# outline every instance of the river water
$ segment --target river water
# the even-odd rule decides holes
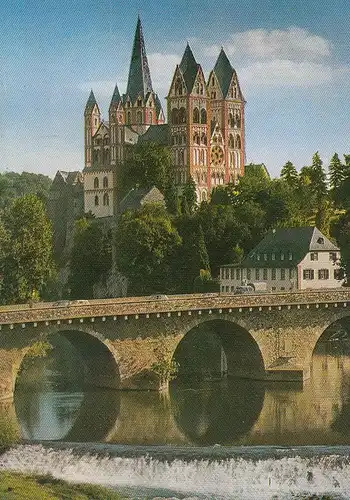
[[[180,380],[172,382],[169,393],[119,391],[85,388],[82,383],[83,363],[71,353],[63,355],[52,354],[29,364],[20,376],[16,389],[14,405],[9,413],[19,425],[25,444],[11,449],[0,457],[0,467],[31,472],[49,473],[68,480],[93,482],[118,488],[131,498],[227,498],[238,499],[307,498],[311,495],[327,495],[331,498],[350,498],[350,358],[348,341],[321,343],[313,355],[311,377],[303,386],[293,383],[267,383],[242,380]]]

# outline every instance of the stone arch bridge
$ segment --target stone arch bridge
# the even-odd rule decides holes
[[[156,360],[157,347],[165,345],[172,354],[187,333],[206,324],[219,336],[226,356],[228,375],[265,380],[282,380],[301,381],[309,377],[312,353],[317,342],[328,326],[350,315],[350,289],[251,295],[230,295],[206,294],[115,299],[70,302],[66,304],[43,303],[31,308],[27,305],[0,307],[0,400],[12,399],[18,370],[27,351],[34,342],[45,339],[54,332],[64,335],[80,350],[86,361],[86,381],[98,386],[126,389],[158,388],[150,367]]]

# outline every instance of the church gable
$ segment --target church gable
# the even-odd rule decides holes
[[[182,73],[178,65],[177,64],[175,71],[168,95],[170,97],[182,96],[186,94],[187,90],[185,81]]]
[[[210,98],[214,100],[219,100],[223,99],[223,95],[221,89],[218,79],[214,71],[211,71],[208,81],[207,86],[208,93]]]
[[[105,137],[103,136],[109,135],[109,128],[106,124],[106,122],[102,121],[96,132],[93,137],[95,138],[98,136]]]
[[[234,70],[230,83],[228,87],[228,90],[226,98],[229,99],[236,99],[244,102],[244,98],[240,88],[236,72]]]

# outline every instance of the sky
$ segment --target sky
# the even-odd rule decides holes
[[[108,107],[116,82],[121,93],[125,92],[133,40],[138,14],[141,18],[154,90],[158,93],[164,103],[176,65],[180,60],[188,41],[207,77],[213,67],[222,45],[236,71],[246,102],[246,162],[265,163],[272,176],[278,176],[283,165],[290,159],[298,169],[310,163],[314,152],[318,150],[327,167],[334,152],[350,154],[350,1],[345,0],[221,0],[217,2],[209,0],[1,0],[0,7],[1,30],[0,55],[0,171],[29,171],[53,176],[57,170],[83,170],[83,112],[91,87],[104,117],[108,120]]]

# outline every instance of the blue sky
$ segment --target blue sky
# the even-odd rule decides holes
[[[350,2],[346,0],[327,2],[320,0],[221,0],[217,2],[206,0],[127,0],[3,0],[0,4],[2,31],[0,46],[0,171],[10,170],[40,172],[52,176],[57,169],[74,170],[83,168],[83,111],[91,86],[106,118],[110,98],[116,81],[121,92],[125,90],[134,33],[138,12],[141,16],[154,88],[162,98],[166,95],[176,65],[189,41],[197,60],[208,75],[222,45],[225,49],[238,75],[246,101],[246,148],[247,162],[264,162],[272,174],[277,176],[283,164],[291,159],[299,169],[310,162],[312,154],[318,149],[326,165],[334,152],[350,154],[350,29]]]

